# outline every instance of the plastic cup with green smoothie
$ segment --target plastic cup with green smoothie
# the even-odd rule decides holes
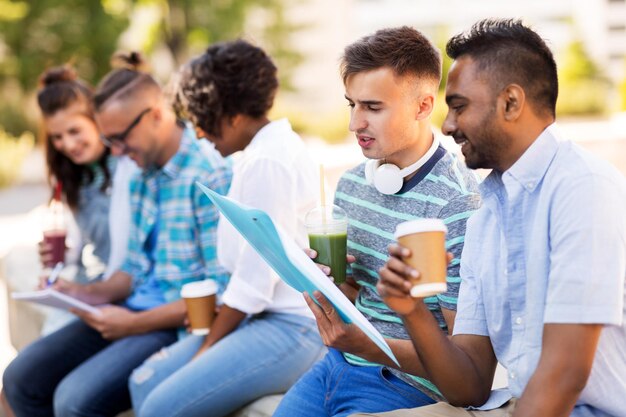
[[[329,266],[331,270],[330,274],[333,278],[336,286],[346,281],[347,229],[348,222],[346,212],[338,206],[332,205],[330,206],[320,206],[315,208],[308,212],[305,218],[305,223],[309,239],[310,248],[315,250],[317,253],[315,260],[318,264]]]

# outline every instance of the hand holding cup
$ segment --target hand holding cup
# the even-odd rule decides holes
[[[41,264],[45,266],[45,265],[49,265],[53,262],[53,258],[52,254],[53,250],[52,244],[47,243],[44,239],[38,243],[38,252]]]
[[[65,210],[63,204],[60,200],[60,196],[56,196],[50,203],[44,212],[43,223],[43,240],[39,246],[39,250],[40,258],[44,266],[52,268],[59,262],[64,262],[65,258],[67,228],[65,216]]]
[[[206,280],[189,283],[184,285],[181,290],[181,296],[185,301],[187,311],[187,315],[192,334],[197,335],[208,335],[215,315],[216,295],[218,288],[215,281],[208,279]]]
[[[402,260],[407,264],[419,272],[419,277],[413,276],[410,280],[412,284],[410,291],[411,296],[418,298],[426,298],[446,291],[447,287],[446,279],[447,269],[445,242],[447,228],[441,219],[419,219],[398,224],[396,229],[395,236],[399,244],[410,251],[401,251]]]
[[[346,281],[347,242],[347,215],[339,206],[332,205],[317,207],[308,212],[305,218],[305,223],[309,239],[310,248],[315,251],[317,255],[315,258],[316,262],[326,267],[321,267],[322,271],[327,275],[330,273],[335,284],[339,285]]]
[[[402,315],[407,315],[416,310],[421,303],[421,299],[411,296],[411,290],[416,282],[419,282],[421,275],[419,271],[406,263],[404,259],[409,258],[412,254],[411,250],[396,244],[389,246],[389,257],[384,267],[379,270],[379,281],[377,285],[377,290],[385,303],[393,310]],[[453,254],[448,252],[446,255],[446,265],[453,259]]]
[[[339,289],[343,292],[346,297],[353,303],[355,302],[360,286],[356,282],[352,276],[346,276],[345,281],[342,283],[338,284]],[[331,269],[329,266],[318,263],[315,263],[317,267],[335,283],[335,278],[331,274]],[[313,260],[316,260],[317,256],[317,252],[312,249],[304,249],[305,253]],[[356,258],[352,255],[348,254],[346,257],[346,264],[351,264],[355,262]]]

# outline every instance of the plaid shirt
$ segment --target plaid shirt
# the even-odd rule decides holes
[[[131,227],[126,260],[120,269],[133,277],[133,291],[146,282],[151,272],[162,291],[167,303],[180,299],[180,288],[189,282],[210,278],[218,283],[221,293],[228,282],[228,273],[217,263],[216,248],[216,228],[219,216],[217,211],[210,201],[195,184],[197,180],[221,194],[227,194],[232,176],[230,165],[213,150],[209,153],[198,143],[192,130],[185,129],[178,152],[160,169],[146,169],[131,180],[130,188],[131,210]],[[149,254],[146,249],[146,242],[158,218],[158,230],[154,252]],[[155,258],[153,271],[151,257]]]

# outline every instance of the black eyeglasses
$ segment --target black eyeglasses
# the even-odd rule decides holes
[[[100,137],[101,141],[108,147],[111,148],[113,147],[120,148],[124,151],[127,146],[125,142],[126,138],[134,128],[138,125],[145,114],[146,114],[153,109],[150,107],[142,111],[130,124],[122,133],[110,135],[107,137],[101,133]]]

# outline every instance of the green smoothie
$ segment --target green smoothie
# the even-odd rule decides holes
[[[341,233],[315,234],[309,234],[309,240],[310,248],[315,250],[318,255],[314,261],[320,264],[329,266],[331,269],[331,275],[334,279],[334,283],[338,285],[346,281],[347,234],[345,232]]]

